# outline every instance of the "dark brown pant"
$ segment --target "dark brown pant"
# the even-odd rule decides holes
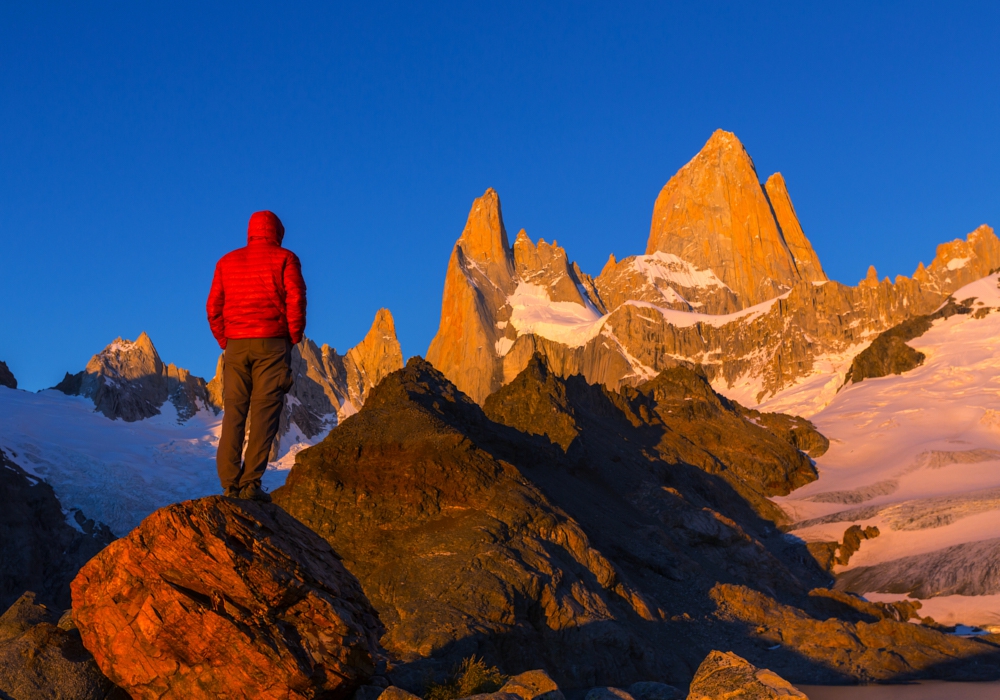
[[[224,415],[217,455],[217,468],[222,487],[242,487],[253,482],[259,483],[266,469],[269,454],[278,428],[285,395],[292,387],[291,358],[291,341],[282,338],[228,339],[224,355],[223,384]],[[248,411],[250,426],[245,459],[242,458]]]

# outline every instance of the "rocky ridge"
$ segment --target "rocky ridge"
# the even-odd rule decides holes
[[[479,407],[425,361],[415,358],[376,387],[361,410],[338,425],[323,442],[300,453],[285,485],[273,494],[276,502],[331,543],[362,585],[387,628],[382,641],[390,656],[389,676],[394,684],[415,692],[463,659],[476,654],[510,674],[544,666],[563,687],[628,686],[641,680],[686,685],[708,652],[723,647],[794,682],[839,683],[878,679],[930,677],[940,673],[1000,675],[1000,647],[984,641],[956,640],[926,627],[912,632],[898,609],[854,603],[855,598],[826,590],[832,581],[798,540],[785,538],[775,525],[782,515],[766,498],[816,477],[808,461],[792,443],[806,444],[811,426],[745,410],[714,393],[704,377],[680,367],[641,387],[614,392],[576,377],[565,380],[536,357],[518,377]],[[810,640],[816,653],[804,656],[781,635]],[[887,635],[901,640],[888,655]],[[776,624],[760,631],[775,610]],[[842,636],[856,640],[844,652]]]
[[[347,699],[374,674],[381,654],[376,640],[383,629],[356,580],[344,569],[336,554],[314,533],[277,507],[215,496],[169,506],[153,513],[128,535],[103,550],[80,570],[72,584],[73,614],[84,643],[103,672],[134,698],[201,698],[238,697],[297,699],[318,698]]]
[[[840,373],[830,386],[819,385],[799,411],[814,412],[834,396],[853,357],[882,332],[913,317],[932,313],[957,289],[1000,268],[1000,241],[989,226],[980,226],[966,238],[942,244],[930,266],[919,265],[912,277],[879,280],[873,267],[856,287],[827,280],[797,218],[783,177],[776,173],[762,186],[748,154],[732,133],[715,133],[699,154],[667,183],[657,200],[646,254],[618,261],[612,256],[597,279],[590,279],[556,244],[532,243],[523,230],[510,247],[496,191],[490,190],[474,202],[466,227],[454,247],[446,275],[440,325],[427,353],[428,360],[478,403],[519,374],[533,355],[540,352],[561,376],[582,375],[590,382],[614,388],[637,385],[674,366],[700,366],[715,388],[746,404],[755,405],[811,378]]]

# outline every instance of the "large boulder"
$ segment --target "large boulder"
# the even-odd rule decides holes
[[[344,569],[337,554],[317,535],[277,507],[215,496],[176,504],[154,512],[126,537],[117,541],[84,566],[72,584],[73,612],[85,643],[106,675],[136,698],[347,698],[373,675],[380,656],[378,641],[382,627],[356,579]]]
[[[807,699],[807,696],[778,675],[767,669],[759,669],[741,657],[730,652],[712,651],[699,667],[691,684],[688,700],[716,700],[745,698],[747,700],[768,700],[782,698],[798,698]]]
[[[34,593],[26,592],[0,617],[0,697],[21,700],[127,700],[128,696],[103,675],[91,656],[85,649],[69,615],[60,620],[59,615],[37,601]]]

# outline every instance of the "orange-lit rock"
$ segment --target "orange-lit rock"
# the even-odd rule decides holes
[[[506,381],[505,356],[519,335],[512,321],[512,296],[518,288],[546,297],[549,302],[576,304],[595,314],[607,311],[596,291],[595,281],[569,260],[564,249],[541,240],[534,244],[522,228],[512,249],[509,244],[501,212],[499,196],[489,188],[484,195],[474,201],[464,230],[454,247],[445,278],[440,326],[427,352],[427,359],[462,391],[479,403]]]
[[[348,351],[345,362],[349,395],[356,408],[360,408],[371,389],[390,373],[403,367],[403,356],[396,334],[393,317],[388,309],[382,308],[377,313],[370,330],[361,343]]]
[[[970,233],[964,240],[960,238],[938,245],[935,258],[927,269],[921,263],[912,277],[929,290],[941,293],[946,295],[959,288],[991,273],[1000,259],[1000,242],[991,227],[983,224]]]
[[[918,267],[912,278],[879,279],[873,267],[855,288],[827,280],[817,255],[802,231],[783,177],[777,172],[762,186],[750,157],[734,134],[718,130],[698,155],[669,180],[657,199],[646,254],[617,259],[612,254],[596,280],[584,274],[561,247],[541,240],[534,244],[523,230],[509,249],[496,193],[492,189],[474,203],[466,226],[453,251],[446,278],[440,327],[427,354],[428,360],[478,403],[519,374],[535,353],[543,354],[552,370],[565,377],[577,373],[612,388],[641,383],[676,365],[700,366],[716,387],[744,403],[757,404],[819,372],[846,373],[851,358],[883,331],[910,318],[933,312],[952,292],[1000,267],[1000,241],[989,226],[981,226],[966,237],[939,246],[932,264]],[[837,392],[834,380],[798,411],[817,410]]]
[[[105,674],[134,698],[181,699],[232,697],[288,699],[347,698],[375,672],[381,624],[359,585],[327,543],[278,507],[219,497],[210,497],[169,506],[150,515],[128,536],[113,543],[82,568],[72,585],[74,617],[84,643]]]
[[[656,200],[646,253],[671,253],[700,269],[710,270],[734,292],[745,307],[779,296],[801,280],[826,280],[808,241],[802,234],[782,180],[775,181],[773,188],[777,205],[774,210],[760,182],[751,157],[734,134],[718,129],[695,157],[667,182]],[[780,211],[794,244],[787,242],[775,214]]]
[[[777,223],[787,246],[791,253],[797,269],[803,279],[819,281],[827,279],[816,253],[802,230],[781,172],[772,174],[765,183],[765,192],[771,205]]]
[[[585,303],[583,295],[577,284],[576,274],[569,261],[565,251],[554,242],[549,244],[541,238],[535,245],[522,228],[515,241],[513,251],[518,278],[522,281],[544,287],[552,301],[569,301],[581,304]]]
[[[502,366],[496,344],[504,335],[510,311],[506,308],[508,298],[517,285],[514,258],[509,245],[497,193],[491,188],[473,203],[466,225],[452,252],[445,279],[440,326],[427,352],[427,359],[475,401],[481,402],[502,383]]]

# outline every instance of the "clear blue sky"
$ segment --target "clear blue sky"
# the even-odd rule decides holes
[[[695,154],[716,127],[734,131],[753,155],[762,179],[777,169],[784,174],[804,228],[831,277],[854,285],[874,263],[881,275],[911,274],[918,261],[930,262],[937,243],[964,235],[983,222],[1000,227],[1000,2],[774,3],[374,3],[172,3],[0,3],[0,352],[26,389],[49,387],[119,335],[131,338],[146,329],[165,359],[209,377],[218,354],[204,318],[204,302],[216,258],[244,242],[248,214],[267,207],[280,214],[287,228],[286,245],[300,254],[310,291],[308,336],[344,351],[361,339],[379,306],[392,309],[405,355],[423,354],[437,327],[446,261],[473,199],[491,186],[499,191],[509,232],[558,240],[586,271],[597,274],[611,251],[619,257],[644,252],[654,198],[667,179]]]

